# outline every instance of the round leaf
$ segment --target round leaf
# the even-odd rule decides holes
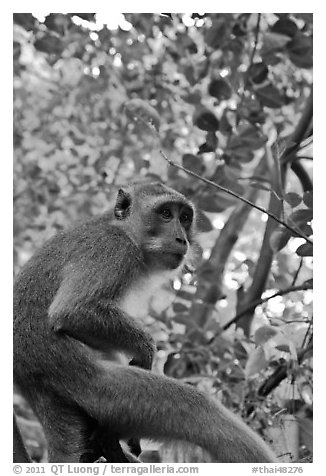
[[[261,345],[265,343],[273,337],[278,333],[276,329],[274,327],[265,325],[261,327],[256,330],[254,338],[256,345]]]
[[[251,81],[256,84],[262,83],[267,77],[268,75],[268,68],[264,62],[259,62],[251,64],[253,65],[248,69],[248,76]]]
[[[205,108],[203,108],[198,111],[195,111],[193,118],[193,123],[200,129],[209,132],[214,132],[218,130],[219,126],[219,122],[215,115],[209,110]]]
[[[313,219],[313,211],[310,209],[299,209],[301,210],[297,210],[290,215],[289,218],[289,224],[293,224],[293,223],[298,226],[303,225],[309,222]]]
[[[313,245],[310,243],[304,243],[304,244],[298,247],[296,251],[297,255],[302,257],[313,256]]]
[[[231,98],[232,94],[232,89],[228,82],[225,80],[221,78],[212,81],[209,86],[208,91],[210,95],[218,99],[219,100],[226,100]]]
[[[288,18],[281,18],[272,26],[271,31],[275,33],[278,33],[292,37],[297,33],[298,29],[298,28],[295,22],[294,22]]]
[[[302,198],[297,194],[292,192],[288,192],[290,193],[285,194],[284,199],[292,208],[294,208],[300,204],[302,200]]]
[[[280,228],[272,232],[270,239],[270,244],[271,248],[274,252],[278,252],[279,251],[286,246],[291,236],[291,234],[288,230],[284,228]]]
[[[59,55],[61,54],[64,48],[64,45],[59,37],[47,33],[41,38],[36,40],[34,44],[35,48],[39,51],[50,54],[54,54]]]

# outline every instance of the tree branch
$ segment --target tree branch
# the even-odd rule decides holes
[[[240,233],[247,220],[252,208],[246,204],[240,203],[232,212],[220,233],[212,249],[210,257],[198,270],[198,276],[208,266],[214,270],[209,285],[204,281],[200,279],[198,284],[197,291],[195,295],[190,313],[194,318],[197,325],[201,327],[205,325],[208,315],[222,295],[222,284],[225,267],[233,248],[238,239]],[[254,189],[249,189],[249,195],[251,200],[255,200],[260,190]],[[203,306],[204,302],[208,306]]]
[[[291,156],[295,155],[297,154],[292,154],[299,149],[301,142],[306,138],[309,133],[310,129],[310,125],[312,121],[313,115],[313,87],[311,84],[310,94],[307,100],[306,106],[300,119],[290,139],[289,145],[286,148],[282,155],[281,160],[282,163],[287,163],[292,161]]]
[[[238,304],[239,312],[242,312],[241,307],[246,308],[252,303],[259,300],[265,288],[268,276],[274,255],[274,253],[270,245],[270,239],[272,234],[275,229],[275,221],[272,216],[281,216],[283,203],[271,193],[269,207],[269,218],[267,222],[260,253],[256,266],[251,286],[246,292],[238,295]],[[307,101],[306,106],[298,123],[290,139],[287,147],[280,158],[280,166],[281,178],[278,178],[278,172],[275,168],[273,180],[275,189],[283,188],[279,192],[283,194],[284,184],[288,166],[288,158],[291,154],[295,154],[296,149],[307,134],[312,118],[312,87]],[[241,319],[237,320],[238,326],[242,328],[248,337],[250,334],[250,328],[254,313],[254,307],[242,315]]]
[[[287,377],[288,373],[288,361],[280,365],[266,380],[260,387],[257,392],[260,397],[266,397],[273,390]],[[313,350],[313,343],[312,338],[308,345],[304,349],[300,349],[297,353],[298,357],[298,363],[301,364],[304,360],[310,356]]]
[[[296,160],[294,160],[291,165],[292,170],[298,178],[302,186],[302,188],[304,192],[313,190],[313,186],[312,181],[308,173],[303,165],[300,161]],[[298,158],[300,157],[295,157]]]

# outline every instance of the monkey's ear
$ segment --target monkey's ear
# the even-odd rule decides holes
[[[131,205],[131,197],[127,192],[122,189],[119,189],[117,198],[114,210],[115,217],[118,219],[122,219],[126,218],[129,214]]]

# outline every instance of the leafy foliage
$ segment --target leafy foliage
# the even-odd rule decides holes
[[[134,14],[119,15],[116,28],[108,28],[97,13],[53,13],[42,19],[28,13],[15,13],[14,18],[14,200],[15,268],[16,272],[45,239],[74,220],[98,213],[112,206],[118,187],[133,181],[162,180],[189,196],[200,208],[199,228],[206,231],[199,238],[203,256],[194,275],[187,273],[154,298],[148,324],[159,345],[157,368],[215,395],[260,432],[279,427],[283,410],[295,416],[299,429],[296,459],[311,455],[311,358],[312,309],[311,286],[297,286],[312,278],[312,246],[311,123],[309,97],[312,80],[312,16],[308,14]],[[238,198],[185,173],[183,167],[272,212],[282,224],[242,203]],[[42,459],[42,441],[35,431],[30,449],[36,459]],[[31,421],[27,408],[17,399],[18,413]],[[163,155],[182,167],[169,166]],[[284,370],[284,378],[280,381],[274,376]]]

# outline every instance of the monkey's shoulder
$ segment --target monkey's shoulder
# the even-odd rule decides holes
[[[58,233],[45,243],[41,249],[35,255],[35,257],[40,256],[42,259],[50,257],[71,262],[77,261],[78,262],[87,261],[89,265],[90,259],[94,262],[106,260],[114,261],[113,257],[115,256],[117,261],[119,256],[132,255],[136,261],[142,258],[140,250],[124,229],[115,225],[108,214],[104,214],[66,229]]]
[[[143,266],[143,258],[140,250],[123,229],[113,225],[108,217],[104,215],[92,219],[59,232],[43,244],[22,268],[15,280],[15,292],[17,293],[20,288],[24,289],[32,285],[44,287],[48,284],[53,288],[57,288],[64,277],[69,276],[75,281],[87,280],[108,282],[114,275],[116,279],[125,280],[133,269],[136,274]]]

